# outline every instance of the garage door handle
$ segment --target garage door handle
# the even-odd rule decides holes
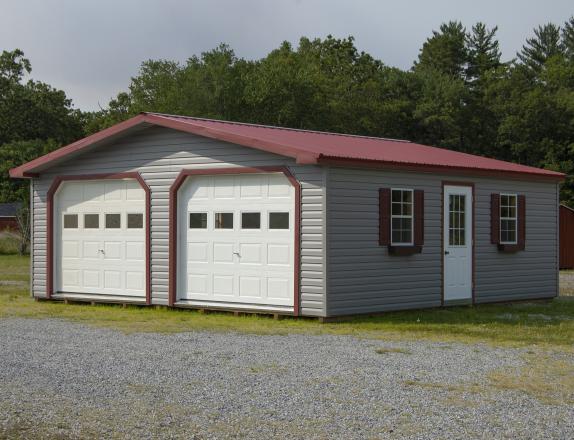
[[[239,252],[233,252],[233,254],[239,256],[237,257],[241,257]]]
[[[449,251],[446,251],[445,249],[444,253],[445,255],[449,255]]]
[[[97,252],[101,252],[99,253],[105,254],[105,251],[102,249],[101,249]]]

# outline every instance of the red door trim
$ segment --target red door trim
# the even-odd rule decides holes
[[[169,294],[169,305],[173,306],[176,301],[177,289],[177,233],[178,229],[177,222],[178,218],[177,211],[177,195],[180,188],[188,177],[192,176],[207,175],[234,174],[273,173],[283,173],[287,178],[295,190],[295,217],[294,226],[295,234],[294,257],[294,315],[299,316],[300,259],[300,235],[301,213],[301,185],[288,168],[284,166],[263,166],[259,167],[235,168],[187,169],[182,170],[170,187],[169,204],[169,286],[168,290]]]
[[[88,174],[84,175],[68,175],[55,177],[47,193],[47,273],[46,296],[49,300],[53,294],[54,248],[54,197],[56,192],[63,182],[72,181],[99,180],[128,179],[133,179],[137,181],[144,190],[146,194],[146,239],[145,243],[146,251],[146,304],[151,304],[151,190],[147,184],[138,172],[124,172],[122,173]]]
[[[459,181],[442,181],[441,188],[441,266],[441,306],[444,306],[444,290],[445,286],[444,277],[444,254],[445,250],[444,245],[445,232],[444,227],[444,186],[462,186],[471,187],[472,191],[472,229],[471,233],[472,241],[472,286],[471,290],[472,300],[472,304],[475,304],[475,268],[476,262],[475,253],[476,239],[475,235],[476,227],[476,214],[475,206],[476,202],[475,191],[475,182]]]

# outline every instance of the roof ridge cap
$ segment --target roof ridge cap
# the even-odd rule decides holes
[[[413,143],[409,140],[383,137],[350,134],[337,132],[331,132],[316,130],[300,129],[288,127],[275,126],[271,125],[232,121],[208,118],[204,118],[189,116],[169,114],[154,112],[143,112],[141,114],[154,115],[162,117],[166,117],[195,120],[200,121],[214,122],[228,124],[265,128],[279,130],[300,132],[307,133],[312,133],[324,135],[358,138],[389,141],[405,143]]]

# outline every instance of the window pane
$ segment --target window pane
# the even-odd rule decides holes
[[[105,227],[108,229],[116,229],[121,227],[121,215],[119,214],[106,214],[105,217]]]
[[[242,229],[260,229],[260,213],[256,212],[258,213],[242,213],[241,221],[241,225]]]
[[[269,229],[289,229],[289,212],[270,212],[269,215]]]
[[[411,243],[412,239],[411,238],[411,231],[410,229],[408,230],[403,230],[402,233],[402,243]]]
[[[393,190],[392,193],[392,201],[393,203],[397,202],[400,203],[401,201],[401,195],[402,191],[398,190]]]
[[[189,228],[194,229],[206,229],[207,227],[207,213],[190,213],[189,216]]]
[[[143,214],[139,213],[129,213],[131,214],[127,214],[127,227],[130,229],[138,229],[143,228]]]
[[[403,205],[403,210],[402,214],[404,215],[408,215],[408,216],[412,215],[412,204],[408,204],[408,203]]]
[[[411,218],[403,218],[402,221],[402,229],[408,230],[409,231],[411,230],[412,220]]]
[[[233,213],[215,213],[215,229],[233,229]]]
[[[95,229],[99,228],[99,214],[84,214],[84,228],[91,229]]]
[[[402,201],[405,203],[412,203],[412,191],[408,190],[406,191],[402,191]]]
[[[401,215],[401,204],[399,203],[392,203],[392,215]]]
[[[401,241],[401,231],[399,230],[393,230],[392,233],[392,242],[395,243],[400,243]]]
[[[76,214],[65,214],[64,217],[64,228],[69,229],[74,229],[78,228],[78,215]]]

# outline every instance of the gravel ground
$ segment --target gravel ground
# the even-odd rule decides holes
[[[488,386],[486,375],[495,369],[523,366],[524,350],[448,343],[416,342],[395,343],[335,336],[266,336],[207,333],[185,333],[172,335],[146,334],[125,335],[118,332],[54,320],[0,319],[0,438],[239,438],[258,439],[281,438],[330,439],[401,438],[424,439],[514,438],[529,439],[552,438],[570,439],[574,437],[574,409],[572,405],[545,404],[521,392],[496,390]]]

